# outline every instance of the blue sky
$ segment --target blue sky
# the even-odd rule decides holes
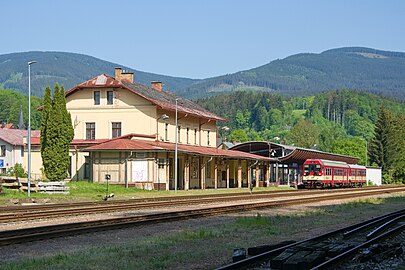
[[[0,54],[30,51],[62,51],[86,54],[102,59],[143,71],[174,76],[194,78],[204,78],[226,74],[257,67],[276,59],[303,52],[317,53],[334,48],[348,46],[361,46],[379,49],[405,52],[405,1],[397,0],[318,0],[296,1],[248,0],[244,1],[232,0],[215,0],[125,1],[81,1],[15,0],[1,2],[0,29]]]

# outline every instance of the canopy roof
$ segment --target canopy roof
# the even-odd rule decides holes
[[[340,161],[345,162],[349,164],[357,164],[359,159],[360,158],[349,156],[343,155],[324,152],[312,149],[299,148],[297,147],[270,142],[260,141],[252,141],[250,142],[242,143],[234,146],[229,149],[232,150],[237,150],[254,154],[261,155],[267,157],[274,157],[275,161],[288,164],[289,163],[297,163],[302,164],[305,160],[310,159],[322,159],[327,160]]]
[[[123,151],[130,152],[128,151],[159,152],[175,152],[175,143],[160,142],[149,140],[130,139],[129,136],[125,138],[120,138],[112,139],[106,142],[102,143],[86,148],[85,151],[93,152],[96,151]],[[219,149],[212,147],[195,146],[193,145],[178,144],[178,152],[183,153],[193,154],[207,156],[212,156],[228,158],[240,158],[254,160],[265,160],[269,161],[272,159],[244,152],[238,151]]]
[[[279,158],[280,162],[285,163],[303,163],[305,160],[310,159],[322,159],[327,160],[340,161],[345,162],[349,164],[357,164],[359,159],[360,158],[349,156],[343,155],[324,152],[316,150],[300,148],[296,148],[296,149],[287,155]]]

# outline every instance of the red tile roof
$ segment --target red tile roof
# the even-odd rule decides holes
[[[175,144],[173,143],[151,141],[124,138],[120,139],[113,139],[103,143],[86,148],[85,151],[133,151],[156,152],[171,152],[175,151]],[[190,145],[178,144],[178,151],[181,153],[185,153],[202,155],[207,156],[216,156],[220,157],[237,158],[268,160],[272,160],[269,158],[239,151],[227,150],[219,149],[212,147],[207,147]]]
[[[320,151],[311,149],[297,148],[287,155],[283,157],[280,157],[279,160],[284,163],[303,162],[308,159],[321,159],[339,161],[345,162],[349,164],[357,164],[359,160],[359,158],[350,156],[330,153]]]
[[[110,139],[103,139],[91,140],[77,139],[73,139],[70,145],[73,146],[88,146],[105,142],[109,140]],[[33,137],[31,137],[31,144],[34,145],[40,145],[40,131],[37,136]]]
[[[15,146],[19,145],[23,146],[24,145],[23,140],[24,137],[28,137],[28,132],[27,130],[13,129],[0,129],[0,139],[10,144]],[[39,130],[32,130],[31,133],[31,140],[35,137],[39,136],[40,132]]]
[[[10,129],[14,129],[17,127],[13,124],[9,124],[11,123],[7,124],[0,124],[0,128]]]
[[[137,83],[132,83],[126,80],[119,81],[112,77],[102,73],[101,75],[97,76],[76,86],[66,92],[65,95],[68,96],[81,89],[103,87],[113,87],[126,89],[137,95],[142,97],[161,108],[167,110],[172,111],[176,111],[176,99],[178,100],[177,109],[179,113],[188,114],[206,119],[220,121],[226,121],[225,119],[215,114],[208,111],[197,104],[187,99],[175,95],[169,92],[163,91],[159,91],[151,87],[142,85]]]

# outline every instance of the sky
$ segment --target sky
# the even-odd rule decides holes
[[[334,48],[353,46],[359,46],[391,51],[405,51],[405,1],[399,0],[290,0],[245,0],[183,0],[113,1],[71,0],[67,1],[43,0],[3,0],[0,4],[0,54],[33,51],[59,51],[85,54],[142,71],[166,75],[199,79],[227,74],[249,69],[298,53],[317,53]]]

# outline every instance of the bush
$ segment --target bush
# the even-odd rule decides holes
[[[26,173],[21,163],[16,163],[13,168],[9,169],[8,173],[12,176],[14,176],[20,178],[26,178],[27,176],[27,171]]]

